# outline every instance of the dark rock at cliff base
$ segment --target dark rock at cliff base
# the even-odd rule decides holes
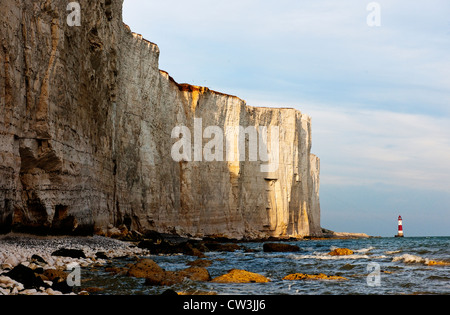
[[[296,252],[300,251],[300,248],[298,246],[294,245],[278,243],[265,243],[263,246],[263,251],[266,252]]]
[[[237,250],[243,249],[243,247],[237,244],[233,243],[225,243],[227,244],[212,242],[207,242],[209,243],[205,243],[205,245],[209,250],[209,251],[228,252],[233,252]]]
[[[85,254],[82,250],[72,249],[60,248],[62,249],[57,250],[52,253],[52,256],[63,257],[68,257],[76,259],[79,258],[86,258]]]
[[[25,289],[39,289],[39,287],[44,287],[48,288],[49,286],[43,282],[41,278],[35,275],[34,271],[32,269],[21,264],[20,264],[4,275],[22,284]]]
[[[153,254],[164,254],[168,255],[173,254],[183,254],[191,256],[195,256],[200,258],[204,258],[205,256],[202,251],[206,249],[201,245],[189,242],[177,243],[174,244],[164,240],[156,242],[152,240],[144,240],[139,243],[137,247],[149,250]]]

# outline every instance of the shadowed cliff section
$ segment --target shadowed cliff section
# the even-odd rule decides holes
[[[30,231],[34,233],[87,234],[104,234],[108,226],[125,226],[130,230],[145,232],[151,230],[188,236],[219,236],[235,238],[247,237],[320,236],[319,169],[318,159],[311,156],[311,119],[297,110],[250,107],[238,97],[187,84],[179,84],[164,71],[159,70],[159,47],[132,32],[122,21],[122,1],[79,1],[82,11],[81,26],[68,26],[66,4],[55,1],[4,0],[0,10],[0,54],[0,231]],[[262,161],[174,161],[170,155],[173,144],[172,131],[175,126],[187,126],[193,133],[195,120],[202,118],[203,130],[208,126],[217,126],[224,130],[228,127],[280,127],[280,166],[274,173],[260,172]],[[235,146],[230,148],[235,154],[240,149]]]

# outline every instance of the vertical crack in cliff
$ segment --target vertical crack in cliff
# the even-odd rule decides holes
[[[25,101],[27,112],[31,111],[32,94],[30,85],[31,77],[30,79],[31,71],[31,48],[28,44],[28,37],[26,16],[25,9],[22,13],[22,30],[23,52],[23,57],[25,69],[24,73],[25,89]]]
[[[41,91],[36,111],[36,131],[39,138],[44,139],[51,139],[49,127],[49,92],[50,76],[54,73],[56,57],[58,51],[59,37],[59,22],[58,18],[53,18],[51,24],[51,49],[50,56],[47,69],[43,78],[41,87]]]

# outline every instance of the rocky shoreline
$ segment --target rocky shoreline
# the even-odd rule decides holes
[[[70,236],[37,236],[18,234],[11,234],[0,236],[0,295],[50,295],[73,294],[87,294],[101,288],[92,288],[83,291],[69,282],[76,280],[76,268],[96,268],[103,267],[107,271],[113,274],[119,274],[145,279],[147,285],[165,286],[181,282],[186,278],[195,281],[214,281],[210,276],[207,269],[209,261],[204,259],[207,252],[230,252],[239,251],[249,252],[253,250],[243,245],[246,241],[221,238],[188,239],[173,235],[166,235],[155,232],[151,232],[144,235],[131,237],[131,234],[121,235],[119,239],[102,236],[78,237]],[[171,271],[166,271],[150,260],[141,258],[150,255],[175,255],[177,254],[198,257],[189,268],[175,272]],[[298,246],[287,244],[286,241],[299,241],[292,239],[271,238],[257,241],[263,243],[263,252],[296,252],[300,250]],[[135,263],[122,268],[110,267],[114,258],[134,257]],[[242,281],[239,276],[248,278],[248,271],[243,270],[232,274],[238,275],[238,281]]]

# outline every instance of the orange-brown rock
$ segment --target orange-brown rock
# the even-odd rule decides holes
[[[297,274],[291,274],[283,278],[283,280],[331,280],[348,280],[348,279],[343,277],[337,276],[328,276],[322,273],[321,273],[317,275],[311,275],[299,273],[295,273]]]
[[[67,273],[62,270],[50,269],[46,269],[43,274],[48,280],[53,281],[57,279],[58,277],[59,281],[63,281],[67,279],[68,275],[68,273]]]
[[[352,250],[345,248],[338,248],[332,251],[333,252],[328,253],[328,255],[335,256],[341,256],[352,255],[354,252]]]
[[[440,261],[429,260],[426,264],[426,265],[431,266],[445,266],[450,265],[450,262]]]
[[[152,260],[148,259],[142,259],[132,266],[130,268],[127,273],[128,276],[139,278],[146,278],[150,275],[159,274],[163,274],[164,270]]]
[[[266,278],[266,277],[259,274],[250,272],[243,270],[233,269],[228,273],[226,274],[213,279],[212,282],[219,283],[263,283],[270,282],[270,279]]]
[[[148,259],[142,259],[135,264],[130,267],[126,275],[139,278],[145,278],[145,284],[150,285],[169,286],[178,283],[182,282],[186,278],[195,281],[207,281],[211,280],[210,274],[206,268],[200,267],[190,267],[184,270],[180,271],[167,271],[163,269],[152,260]]]
[[[206,281],[210,281],[211,279],[210,275],[207,269],[203,267],[190,267],[188,268],[178,272],[178,274],[191,280],[196,281],[201,281],[205,282]]]

